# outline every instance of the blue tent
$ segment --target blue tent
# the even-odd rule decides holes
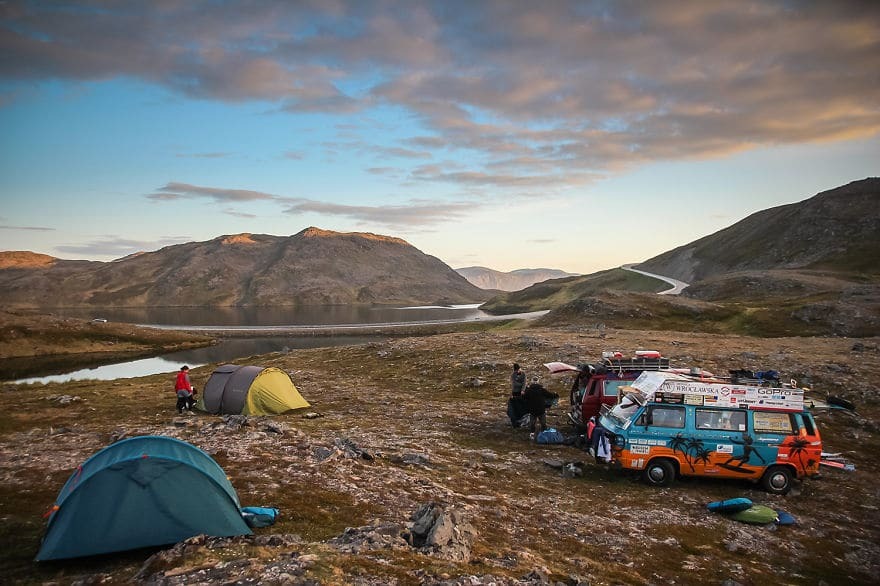
[[[55,502],[36,561],[79,557],[175,543],[196,535],[231,536],[251,533],[240,512],[238,497],[221,467],[208,454],[185,442],[164,436],[142,436],[120,441],[99,451],[77,468],[65,484]]]

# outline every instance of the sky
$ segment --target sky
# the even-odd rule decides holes
[[[814,1],[459,1],[418,2],[317,0],[296,2],[193,0],[42,2],[0,0],[0,250],[27,250],[66,259],[112,260],[136,252],[242,232],[290,236],[308,227],[396,236],[455,268],[478,265],[502,271],[542,267],[586,274],[649,258],[720,230],[760,210],[803,200],[825,190],[880,173],[880,2]]]

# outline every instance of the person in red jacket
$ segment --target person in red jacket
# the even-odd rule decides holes
[[[188,375],[189,367],[184,365],[177,374],[175,385],[175,390],[177,397],[177,402],[176,406],[178,413],[182,413],[184,409],[191,411],[195,402],[194,395],[195,390],[192,386]]]

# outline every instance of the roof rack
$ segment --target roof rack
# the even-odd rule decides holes
[[[781,388],[785,386],[779,379],[763,379],[732,376],[731,379],[732,384],[745,385],[747,386],[762,387]]]
[[[636,357],[627,359],[619,358],[604,358],[601,364],[605,365],[609,369],[621,371],[657,371],[669,369],[670,367],[668,358],[648,358]]]

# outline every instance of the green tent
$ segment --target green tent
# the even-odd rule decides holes
[[[210,413],[257,415],[273,415],[311,406],[308,402],[302,397],[286,372],[274,367],[244,366],[228,364],[217,367],[207,382],[197,407]]]
[[[237,495],[222,469],[211,457],[191,444],[165,436],[141,436],[117,442],[96,453],[77,468],[65,484],[55,502],[41,547],[35,560],[40,561],[79,557],[175,543],[196,535],[231,536],[251,533],[241,514]]]

